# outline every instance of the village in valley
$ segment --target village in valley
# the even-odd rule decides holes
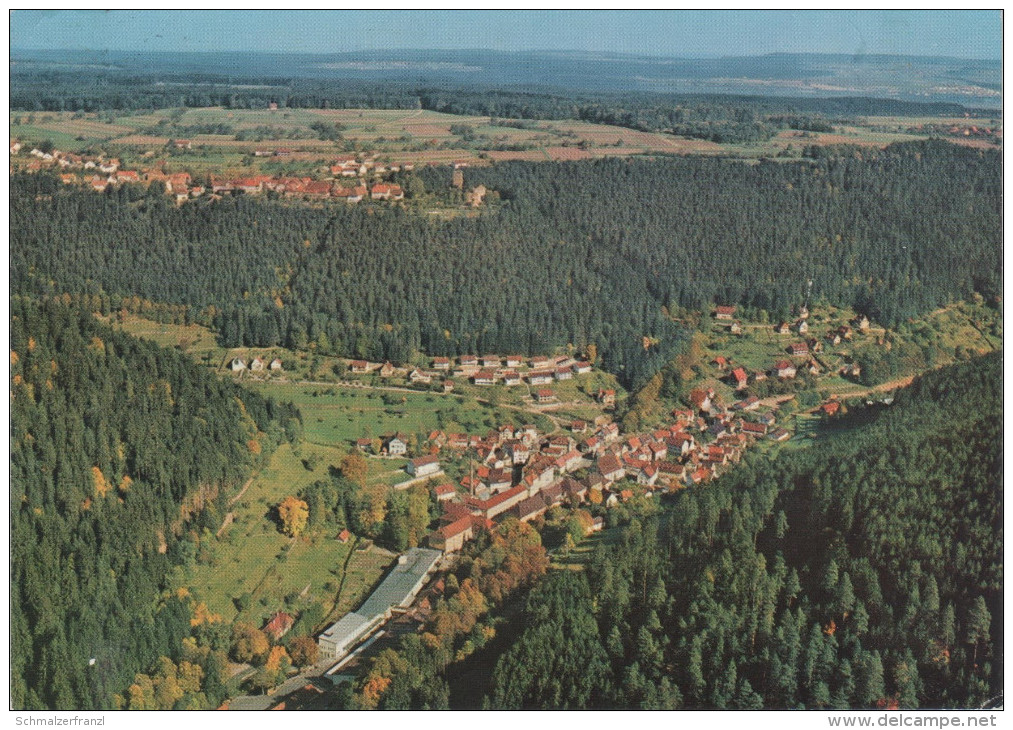
[[[1001,317],[978,302],[957,302],[890,331],[860,312],[810,300],[812,284],[803,282],[790,318],[718,301],[707,311],[664,312],[691,333],[676,395],[658,399],[644,412],[615,376],[598,367],[595,346],[567,346],[552,353],[434,356],[415,351],[408,362],[371,361],[275,347],[222,348],[205,326],[148,320],[150,303],[135,297],[105,318],[109,324],[183,352],[210,370],[301,409],[300,437],[283,444],[232,500],[218,532],[204,536],[194,584],[216,615],[252,623],[276,644],[300,621],[315,628],[316,659],[260,694],[253,690],[254,666],[238,663],[229,667],[234,681],[248,693],[230,701],[233,709],[326,708],[331,685],[350,678],[398,635],[419,630],[445,592],[444,578],[460,559],[513,519],[537,531],[557,570],[576,567],[592,549],[634,519],[658,513],[662,502],[683,489],[703,489],[752,454],[791,449],[846,427],[848,410],[889,403],[891,390],[906,384],[920,371],[1001,347]],[[139,200],[154,190],[181,205],[249,195],[307,205],[371,202],[413,204],[412,171],[431,164],[446,167],[444,189],[424,198],[427,208],[445,206],[443,212],[480,216],[499,195],[481,185],[466,186],[467,167],[489,164],[488,156],[447,140],[410,153],[374,132],[354,152],[317,148],[316,140],[296,138],[291,147],[201,134],[196,139],[127,137],[117,146],[79,137],[61,139],[72,152],[11,137],[11,172],[55,174],[62,185]],[[277,525],[281,507],[309,510],[300,494],[320,481],[344,476],[350,459],[360,462],[362,492],[380,506],[394,494],[409,494],[426,505],[424,530],[399,547],[345,525],[329,525],[306,539]],[[426,123],[425,132],[454,138],[454,116],[415,112],[378,121],[378,125]],[[939,353],[935,361],[909,365],[895,355],[911,342]],[[75,121],[88,135],[102,132],[100,121],[86,118]],[[632,153],[626,148],[600,146],[595,154]],[[290,115],[272,103],[270,120]],[[76,123],[57,114],[51,125]]]
[[[400,557],[345,526],[330,539],[352,565],[372,561],[352,593],[346,592],[332,610],[333,621],[316,637],[320,659],[271,695],[235,699],[235,708],[285,704],[320,708],[331,682],[350,678],[363,661],[387,645],[383,633],[410,631],[425,621],[442,588],[441,574],[454,565],[456,556],[507,519],[534,526],[560,567],[581,558],[599,538],[636,517],[655,513],[667,496],[684,489],[703,489],[752,452],[794,447],[833,427],[853,407],[889,399],[891,382],[871,388],[861,381],[863,353],[890,348],[886,331],[861,314],[806,302],[796,307],[792,320],[770,323],[728,304],[697,314],[694,356],[681,397],[634,427],[628,417],[632,398],[612,376],[595,368],[593,351],[530,356],[494,354],[426,357],[420,353],[410,364],[334,358],[275,348],[243,348],[205,352],[193,345],[190,356],[267,394],[295,399],[303,413],[307,437],[301,466],[280,467],[290,457],[283,446],[263,475],[255,479],[262,504],[276,503],[323,468],[333,469],[352,451],[365,460],[370,490],[426,492],[432,518],[427,535]],[[183,326],[147,324],[129,315],[117,324],[137,333],[157,332],[168,343]],[[272,612],[269,621],[296,621],[298,603]],[[940,314],[953,330],[964,319],[966,304]],[[251,537],[261,519],[252,514],[235,519]],[[319,546],[315,538],[302,560],[312,561]],[[559,526],[578,523],[580,532],[563,532]],[[395,570],[383,579],[385,565],[395,558]],[[260,603],[269,608],[273,599],[265,591]],[[246,585],[264,585],[255,572]],[[976,345],[990,348],[991,340],[984,336]]]

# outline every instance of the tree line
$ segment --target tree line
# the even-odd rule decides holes
[[[11,109],[17,111],[56,111],[97,112],[222,106],[231,109],[264,109],[275,103],[280,108],[340,109],[420,109],[470,116],[481,115],[506,119],[549,120],[573,119],[654,132],[663,132],[724,143],[747,143],[767,140],[783,129],[832,132],[833,124],[858,115],[928,116],[963,115],[966,108],[953,103],[923,103],[863,97],[831,98],[827,99],[613,91],[587,91],[515,87],[506,89],[477,84],[466,85],[307,78],[296,76],[252,75],[240,84],[235,77],[214,73],[162,71],[157,79],[176,78],[176,83],[155,85],[151,76],[136,73],[66,70],[28,65],[14,65],[11,78]]]
[[[227,495],[284,436],[283,422],[298,418],[298,412],[209,374],[182,355],[100,325],[88,312],[54,301],[40,302],[12,296],[10,356],[11,370],[10,507],[11,529],[11,706],[29,709],[98,709],[114,707],[138,674],[149,670],[158,658],[198,665],[210,697],[224,696],[224,660],[196,648],[184,656],[183,640],[205,631],[192,623],[196,603],[184,592],[177,593],[177,569],[194,561],[200,531],[218,529]],[[162,667],[170,696],[182,678]],[[183,684],[191,687],[196,672],[191,665]]]

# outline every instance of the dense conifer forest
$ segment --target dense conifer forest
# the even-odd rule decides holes
[[[550,569],[539,582],[524,581],[489,601],[485,585],[489,547],[481,542],[466,551],[422,635],[408,635],[372,660],[362,678],[338,691],[344,707],[399,709],[550,709],[975,708],[1000,692],[1002,684],[1002,499],[1001,352],[919,377],[892,402],[858,409],[830,424],[811,449],[752,457],[715,483],[665,497],[663,505],[628,513],[617,537],[595,548],[582,570]],[[493,544],[528,527],[509,519],[501,525]],[[542,548],[528,540],[529,561],[537,561]],[[464,691],[450,690],[465,677],[474,683]],[[521,611],[507,609],[503,597],[522,603]]]
[[[90,314],[54,301],[41,303],[14,296],[11,301],[11,475],[11,706],[17,708],[98,709],[141,702],[125,693],[137,674],[151,670],[160,656],[170,663],[171,681],[161,672],[156,683],[162,707],[183,706],[206,709],[224,697],[225,663],[219,645],[202,634],[200,610],[172,576],[195,559],[200,535],[218,528],[227,496],[284,436],[283,424],[299,416],[296,412],[212,375],[183,356],[102,326]]]
[[[817,300],[852,307],[889,326],[975,292],[991,300],[1000,293],[1000,169],[998,153],[927,141],[892,146],[882,151],[844,148],[801,163],[745,162],[700,158],[542,163],[514,162],[466,170],[466,186],[482,184],[498,192],[501,200],[479,216],[437,220],[414,206],[309,207],[241,197],[174,207],[154,189],[146,195],[127,186],[103,195],[61,188],[52,177],[18,175],[11,178],[11,278],[13,291],[38,295],[87,294],[98,296],[102,310],[117,309],[128,296],[174,306],[172,315],[212,324],[224,346],[316,346],[320,352],[404,363],[416,354],[451,355],[479,351],[538,353],[566,345],[596,344],[603,366],[634,386],[665,364],[685,339],[669,315],[682,308],[705,309],[713,303],[738,304],[780,319],[797,306],[809,278]],[[448,168],[426,168],[404,183],[424,199],[449,189]]]
[[[663,515],[632,523],[618,544],[599,548],[584,573],[552,572],[528,599],[520,634],[495,665],[490,700],[496,708],[854,708],[977,707],[1000,691],[1002,672],[1002,355],[997,353],[925,375],[901,393],[890,408],[856,414],[837,426],[845,430],[807,449],[769,460],[754,458],[708,488],[682,491]]]

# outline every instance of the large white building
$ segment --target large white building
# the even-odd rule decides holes
[[[442,555],[441,551],[422,548],[413,548],[400,557],[393,569],[359,609],[345,616],[325,630],[317,639],[321,658],[336,659],[344,655],[349,649],[384,623],[391,615],[393,608],[406,608],[412,603],[436,566]]]

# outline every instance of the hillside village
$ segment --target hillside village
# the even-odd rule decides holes
[[[781,442],[789,437],[788,431],[777,427],[776,408],[761,406],[760,398],[752,397],[727,405],[722,404],[713,389],[690,391],[691,407],[673,410],[666,426],[641,433],[622,434],[620,426],[604,413],[592,421],[575,419],[567,424],[566,432],[547,434],[532,425],[502,425],[483,435],[431,431],[420,450],[424,453],[409,461],[404,469],[409,478],[395,489],[428,482],[442,513],[440,527],[427,538],[430,546],[448,553],[456,551],[494,519],[511,516],[527,523],[555,506],[589,504],[610,507],[639,495],[653,495],[707,482],[741,459],[746,449],[763,438]],[[519,357],[463,356],[453,374],[468,377],[475,383],[512,383],[510,374],[497,374],[496,363],[517,368]],[[523,377],[530,384],[571,376],[565,371],[590,372],[590,363],[563,357],[530,359],[531,370]],[[374,457],[407,457],[411,436],[396,432],[377,439],[362,437],[354,443],[359,450]],[[441,480],[443,465],[451,463],[464,475],[457,484]],[[614,406],[615,391],[604,389],[594,395],[605,409]],[[382,369],[377,363],[352,362],[354,373]],[[449,358],[437,358],[434,367],[450,372]],[[542,403],[541,391],[535,392],[534,403]]]
[[[329,176],[321,178],[255,174],[244,177],[227,177],[211,174],[206,185],[199,184],[189,172],[167,172],[159,165],[138,170],[124,169],[119,159],[100,155],[76,154],[55,149],[30,148],[21,160],[17,160],[23,149],[21,141],[12,139],[10,145],[11,173],[20,170],[28,172],[57,171],[63,184],[86,187],[98,192],[126,184],[140,185],[163,184],[166,195],[173,197],[178,205],[197,198],[214,198],[226,195],[258,195],[271,193],[282,197],[306,200],[332,200],[354,203],[364,200],[397,202],[405,199],[405,193],[401,185],[384,179],[387,175],[414,170],[414,162],[387,163],[380,161],[376,155],[367,153],[360,156],[338,156],[329,167]],[[255,150],[253,156],[284,157],[292,153],[288,150]],[[170,140],[169,146],[176,150],[188,150],[191,146],[189,139]],[[468,199],[474,205],[479,204],[486,193],[484,189],[470,193]],[[455,171],[466,163],[454,164]]]
[[[450,558],[483,533],[508,518],[531,524],[541,531],[550,510],[578,511],[590,516],[584,534],[602,530],[612,509],[635,500],[642,505],[665,494],[712,481],[742,459],[747,450],[765,441],[787,441],[791,434],[778,424],[776,403],[765,406],[754,396],[725,406],[713,390],[694,390],[688,395],[692,406],[671,411],[665,426],[628,435],[605,413],[592,421],[572,420],[562,432],[545,433],[533,425],[503,424],[483,435],[432,431],[422,446],[423,455],[408,460],[404,470],[411,479],[393,487],[397,489],[426,484],[440,512],[438,526],[424,539],[425,549],[413,548],[401,556],[393,571],[361,607],[325,629],[317,639],[321,658],[335,673],[355,658],[354,648],[387,621],[407,610],[431,578],[444,565],[440,557]],[[379,439],[359,438],[354,447],[374,458],[403,458],[410,453],[410,436],[395,431]],[[443,467],[451,465],[464,476],[457,482],[448,481]],[[610,393],[601,392],[598,401],[611,403]],[[347,541],[353,537],[346,528],[337,539]],[[490,356],[473,366],[493,366]],[[472,357],[461,358],[472,367]]]
[[[838,375],[843,378],[856,379],[862,374],[861,365],[850,356],[835,366],[823,356],[825,350],[854,342],[856,336],[869,335],[871,324],[867,316],[858,314],[846,324],[827,324],[822,334],[816,331],[817,324],[810,325],[810,310],[804,305],[797,310],[797,318],[792,322],[783,321],[772,328],[775,334],[786,339],[787,344],[781,346],[780,353],[790,356],[775,360],[765,369],[749,369],[723,355],[716,355],[709,363],[718,371],[720,378],[739,392],[764,381],[769,377],[784,381],[793,380],[803,372],[813,376]],[[712,315],[715,323],[729,334],[741,338],[744,334],[743,323],[733,318],[737,307],[718,305]],[[797,339],[789,339],[793,334]]]

